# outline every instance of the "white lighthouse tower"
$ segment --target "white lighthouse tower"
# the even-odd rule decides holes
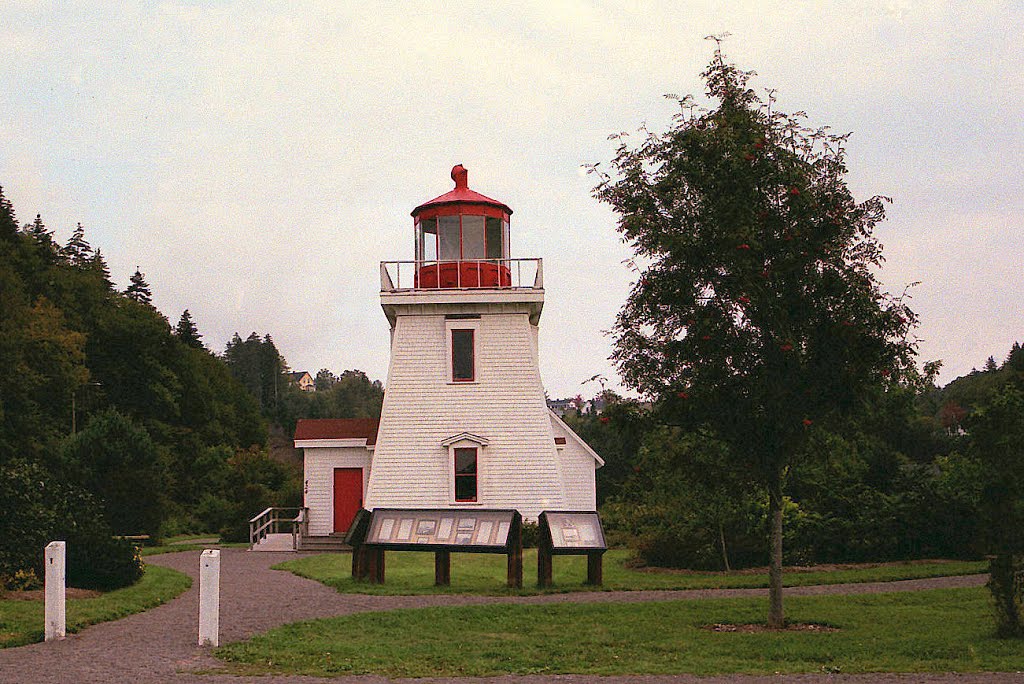
[[[468,188],[468,171],[460,165],[453,168],[454,189],[414,209],[415,260],[381,263],[381,303],[391,328],[391,357],[385,397],[364,498],[365,508],[497,508],[518,510],[527,519],[535,519],[544,510],[595,510],[595,469],[604,462],[547,407],[538,361],[538,328],[544,301],[542,260],[510,258],[510,207]]]

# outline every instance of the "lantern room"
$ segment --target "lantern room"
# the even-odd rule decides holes
[[[456,185],[454,189],[413,209],[415,236],[416,288],[508,287],[512,281],[509,266],[509,217],[513,211],[506,205],[468,188],[468,170],[460,164],[452,169],[451,176]]]

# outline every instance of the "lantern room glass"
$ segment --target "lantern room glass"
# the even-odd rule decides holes
[[[467,214],[419,219],[416,224],[416,260],[422,263],[438,261],[446,262],[463,261],[503,261],[509,259],[509,223],[498,218]]]

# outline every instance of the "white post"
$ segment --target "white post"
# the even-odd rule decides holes
[[[215,647],[219,645],[219,608],[220,550],[207,549],[202,552],[200,560],[199,615],[199,625],[198,642],[200,646],[210,645]]]
[[[62,541],[55,541],[48,544],[45,548],[44,605],[44,635],[45,641],[63,639],[66,635],[66,543]]]

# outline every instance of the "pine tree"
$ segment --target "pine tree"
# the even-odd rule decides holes
[[[73,233],[68,242],[63,249],[62,253],[70,264],[77,266],[83,266],[88,264],[92,255],[92,248],[86,240],[84,229],[81,223],[78,223]]]
[[[97,248],[89,262],[89,268],[98,275],[108,289],[113,289],[113,285],[109,268],[99,248]]]
[[[205,348],[201,340],[202,335],[200,335],[188,309],[185,309],[181,315],[175,329],[175,333],[179,340],[189,346],[199,349]]]
[[[149,286],[145,279],[144,274],[140,272],[138,266],[135,272],[130,279],[130,285],[125,291],[125,295],[129,298],[137,302],[148,305],[152,305],[152,294]]]
[[[1003,367],[1013,371],[1024,372],[1024,348],[1019,344],[1021,343],[1015,341],[1013,344],[1004,364]]]
[[[13,206],[3,193],[3,187],[0,185],[0,239],[7,238],[12,238],[17,234],[18,225]]]

